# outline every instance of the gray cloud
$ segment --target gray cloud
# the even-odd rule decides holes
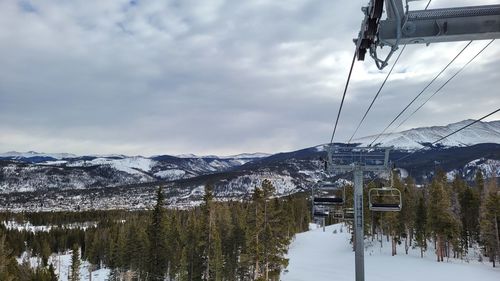
[[[133,1],[96,1],[4,1],[0,3],[0,150],[35,150],[48,152],[150,154],[171,153],[227,154],[257,151],[271,152],[296,149],[329,141],[353,50],[352,37],[357,34],[362,15],[358,1],[312,1],[308,0],[278,1]],[[451,84],[425,106],[403,128],[443,124],[481,116],[500,105],[498,61],[500,46],[496,41]],[[455,43],[408,47],[358,136],[378,133],[466,43]],[[377,71],[371,60],[356,64],[336,140],[343,141],[348,139],[383,79],[387,70]],[[470,49],[441,79],[441,83],[487,42],[473,42]],[[474,1],[436,1],[434,7],[479,4]],[[415,3],[417,9],[426,3]],[[487,5],[496,1],[480,1]]]

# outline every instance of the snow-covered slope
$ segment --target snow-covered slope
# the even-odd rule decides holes
[[[463,168],[459,169],[455,169],[447,173],[447,177],[449,181],[453,180],[457,174],[469,181],[473,181],[477,172],[479,169],[486,178],[490,178],[495,177],[500,178],[500,160],[488,159],[480,158],[482,159],[478,159],[468,162]]]
[[[392,146],[403,149],[419,149],[426,143],[431,143],[466,125],[471,123],[475,120],[465,120],[460,122],[454,123],[444,126],[422,127],[408,130],[391,134],[384,134],[377,140],[377,144],[384,146]],[[440,143],[444,146],[465,146],[482,143],[500,143],[500,121],[493,121],[491,122],[479,122],[447,138]],[[353,140],[353,143],[359,143],[363,146],[369,145],[378,135],[374,135]]]
[[[492,268],[491,264],[478,262],[472,253],[468,262],[463,260],[453,259],[440,263],[436,262],[433,250],[429,249],[425,254],[425,258],[420,258],[419,249],[410,249],[409,254],[404,254],[404,245],[401,245],[396,256],[391,256],[391,248],[389,243],[383,241],[384,245],[382,249],[377,241],[373,242],[365,241],[365,276],[367,281],[381,281],[394,280],[417,281],[451,280],[456,281],[470,281],[474,280],[489,281],[495,281],[500,280],[500,268]],[[349,242],[350,236],[345,226],[339,224],[326,227],[325,232],[320,228],[297,234],[288,251],[289,265],[279,280],[288,281],[306,281],[355,280],[354,259],[354,253]]]
[[[154,161],[148,158],[141,157],[135,156],[137,157],[128,157],[120,159],[108,158],[96,158],[88,161],[86,160],[80,160],[68,163],[67,166],[70,167],[83,167],[87,166],[108,165],[112,167],[117,170],[125,172],[129,174],[142,174],[151,170],[152,166],[156,163]]]
[[[244,153],[235,155],[225,156],[207,155],[209,156],[199,156],[192,154],[184,154],[176,155],[176,157],[183,158],[208,158],[229,159],[253,159],[267,157],[271,155],[271,154],[256,152],[258,153]]]

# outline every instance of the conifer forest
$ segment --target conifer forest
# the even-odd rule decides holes
[[[256,188],[249,200],[223,202],[213,197],[211,185],[206,185],[202,205],[190,208],[174,209],[165,205],[164,191],[160,186],[157,191],[156,204],[152,210],[136,211],[113,210],[107,211],[26,213],[0,213],[1,221],[29,222],[34,225],[45,226],[73,225],[77,227],[52,227],[43,231],[9,228],[4,224],[0,225],[0,280],[58,280],[49,257],[55,253],[72,253],[69,280],[79,280],[78,267],[82,261],[87,261],[96,269],[105,267],[111,269],[110,280],[279,280],[280,274],[288,262],[286,255],[288,248],[296,233],[306,231],[311,220],[310,194],[306,192],[282,197],[273,196],[274,186],[265,179],[261,186]],[[372,212],[365,205],[365,238],[392,247],[392,255],[405,255],[398,252],[396,245],[404,244],[406,252],[411,248],[419,248],[422,255],[435,255],[436,262],[442,262],[449,257],[461,259],[474,247],[480,248],[482,259],[497,267],[500,254],[499,239],[500,200],[495,179],[484,179],[480,171],[476,174],[474,182],[466,182],[458,176],[450,181],[444,172],[438,172],[428,184],[417,186],[411,177],[402,179],[395,173],[392,186],[402,193],[402,210],[398,212]],[[20,263],[15,260],[27,253],[42,260],[41,265],[34,268],[25,263]],[[346,204],[352,204],[352,187],[346,186]],[[365,192],[371,187],[381,187],[383,182],[372,181],[368,183]],[[326,224],[342,222],[332,217],[327,217]],[[430,244],[434,245],[432,253],[427,252]],[[343,221],[348,225],[353,222]]]

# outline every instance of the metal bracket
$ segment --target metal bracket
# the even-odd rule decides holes
[[[492,5],[450,8],[426,10],[409,11],[407,0],[406,5],[406,12],[403,7],[403,0],[371,0],[368,6],[363,8],[365,16],[357,39],[355,39],[358,60],[364,60],[364,54],[369,50],[371,56],[374,60],[377,68],[382,69],[387,66],[389,61],[400,45],[413,44],[427,44],[441,42],[447,42],[494,39],[500,38],[500,5]],[[383,8],[385,2],[387,17],[384,21],[374,11],[374,7]],[[390,46],[390,52],[382,59],[378,53],[378,47]]]

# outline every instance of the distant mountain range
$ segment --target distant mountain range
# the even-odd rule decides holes
[[[277,189],[277,194],[282,195],[309,189],[312,184],[327,176],[320,158],[325,156],[324,145],[299,150],[270,155],[261,153],[237,155],[233,156],[159,155],[150,157],[115,155],[97,155],[81,156],[65,153],[9,152],[0,154],[0,207],[17,210],[44,208],[47,210],[81,208],[145,208],[153,200],[155,186],[160,184],[165,186],[170,203],[178,205],[189,204],[201,198],[204,184],[210,183],[214,186],[216,195],[220,198],[240,198],[246,196],[265,179],[269,179]],[[383,137],[377,145],[394,146],[391,156],[392,161],[408,155],[417,149],[426,146],[430,148],[415,153],[396,164],[404,176],[409,174],[420,183],[428,181],[438,166],[447,172],[449,177],[458,174],[471,181],[478,168],[488,177],[500,177],[500,121],[480,122],[460,132],[438,146],[429,147],[430,143],[473,121],[467,120],[446,126],[418,128],[397,133]],[[359,145],[366,145],[373,140],[374,135],[354,141]],[[339,184],[351,180],[349,175],[337,176]],[[367,175],[368,179],[374,175]]]
[[[387,146],[392,146],[399,149],[419,149],[471,123],[475,121],[470,119],[444,126],[421,127],[391,134],[385,134],[381,135],[374,145]],[[444,147],[461,147],[484,143],[500,143],[500,119],[499,121],[483,122],[479,122],[443,140],[440,145]],[[378,135],[374,135],[353,140],[353,143],[358,143],[362,146],[368,146],[376,139]]]

